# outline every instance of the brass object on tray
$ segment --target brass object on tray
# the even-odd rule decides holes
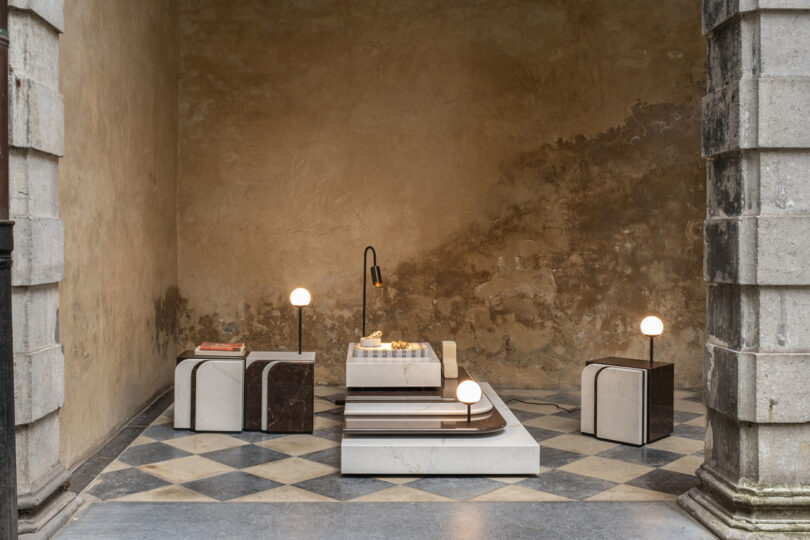
[[[410,345],[409,342],[396,340],[398,341],[393,341],[391,344],[391,348],[394,350],[401,350],[408,349]]]

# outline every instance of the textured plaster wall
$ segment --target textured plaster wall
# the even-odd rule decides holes
[[[705,88],[705,45],[700,33],[700,0],[581,0],[441,2],[423,0],[284,2],[205,0],[180,0],[181,72],[179,102],[178,271],[181,346],[209,339],[244,339],[255,349],[296,347],[296,319],[286,297],[295,286],[309,287],[315,301],[304,313],[304,347],[318,352],[316,380],[342,383],[346,343],[360,335],[361,255],[366,244],[376,245],[386,287],[370,291],[369,330],[381,328],[389,339],[458,341],[460,361],[478,377],[504,386],[577,386],[583,360],[607,354],[646,355],[637,324],[649,311],[660,314],[668,327],[656,346],[661,358],[675,361],[677,385],[699,385],[705,315],[701,224],[705,214],[704,166],[700,156],[700,100]]]
[[[65,278],[60,287],[59,335],[65,346],[65,402],[61,418],[62,461],[69,467],[94,449],[154,394],[171,382],[176,348],[176,193],[178,40],[176,3],[165,0],[66,0],[65,5],[65,31],[60,44],[60,86],[65,102],[66,150],[60,165],[60,213],[65,223]]]

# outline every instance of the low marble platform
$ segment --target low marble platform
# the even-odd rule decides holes
[[[539,473],[540,463],[540,446],[495,392],[489,384],[482,382],[481,387],[486,397],[506,422],[506,427],[498,433],[483,435],[469,435],[448,437],[438,436],[366,435],[344,434],[341,446],[341,474],[406,475],[535,475]]]
[[[429,343],[414,343],[409,349],[401,350],[392,349],[390,343],[384,343],[379,347],[367,348],[355,343],[350,343],[347,351],[346,370],[346,386],[350,388],[382,388],[423,387],[440,387],[442,383],[442,365]]]

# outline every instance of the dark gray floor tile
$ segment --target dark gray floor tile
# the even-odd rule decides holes
[[[350,476],[342,477],[336,474],[334,475],[329,475],[309,480],[295,484],[296,487],[338,500],[344,501],[372,493],[393,486],[391,483],[368,477],[356,477]]]
[[[68,490],[75,493],[79,493],[120,454],[142,432],[143,428],[137,427],[126,427],[116,435],[95,454],[89,458],[73,473]]]
[[[654,467],[660,467],[684,456],[680,454],[661,450],[652,449],[644,447],[636,447],[623,445],[610,449],[606,450],[597,454],[598,456],[613,459]],[[541,465],[542,463],[542,450],[541,452]]]
[[[704,455],[704,449],[702,449],[698,451],[693,453],[692,455],[699,456],[699,457],[703,457]]]
[[[192,455],[190,453],[179,449],[161,442],[154,442],[131,447],[124,451],[119,458],[120,461],[133,466],[138,466]]]
[[[300,456],[301,457],[313,461],[339,468],[340,466],[340,447],[333,447],[320,451]]]
[[[564,417],[569,418],[581,419],[581,413],[580,409],[577,408],[576,410],[571,410],[571,412],[567,411],[559,411],[555,413],[555,416],[560,416]]]
[[[696,440],[704,440],[705,436],[705,428],[700,426],[695,426],[684,424],[678,424],[674,426],[673,433],[675,435]]]
[[[536,477],[521,481],[517,485],[577,500],[583,500],[618,485],[616,483],[556,470],[540,474]]]
[[[154,425],[147,428],[143,431],[143,435],[159,441],[179,438],[196,435],[196,432],[189,430],[175,430],[172,423],[166,423],[162,424]]]
[[[240,471],[236,471],[182,484],[184,487],[221,501],[228,500],[279,487],[283,484]]]
[[[561,432],[549,430],[528,426],[524,426],[527,431],[532,435],[537,442],[540,442],[550,438],[560,436]]]
[[[550,395],[543,398],[541,401],[559,404],[567,408],[572,407],[578,407],[581,402],[581,398],[579,394],[562,391]]]
[[[586,457],[588,456],[576,453],[547,447],[543,447],[541,442],[540,459],[540,464],[542,467],[553,468],[557,468]]]
[[[289,433],[267,433],[259,431],[245,431],[238,433],[228,433],[228,435],[240,440],[252,443],[257,443],[290,435]]]
[[[141,471],[137,469],[131,468],[103,474],[100,478],[98,483],[87,492],[102,500],[107,500],[120,497],[131,494],[149,490],[168,485],[169,483],[161,479]]]
[[[698,484],[699,480],[694,476],[672,471],[661,469],[657,469],[641,476],[626,483],[629,485],[677,495],[685,493],[690,489]]]
[[[677,411],[677,409],[674,413],[674,422],[677,424],[690,421],[700,416],[700,414],[682,411]]]
[[[408,487],[418,489],[460,501],[467,500],[491,491],[504,487],[503,483],[486,478],[470,476],[432,476],[422,478],[408,483]]]
[[[240,469],[287,458],[289,455],[252,444],[239,446],[215,451],[202,454],[202,456],[235,468]]]
[[[522,422],[524,422],[531,419],[536,418],[544,415],[533,412],[529,412],[518,409],[510,409],[513,414]]]
[[[314,431],[312,434],[314,436],[337,442],[341,442],[343,433],[342,429],[342,425],[332,426],[319,430]]]

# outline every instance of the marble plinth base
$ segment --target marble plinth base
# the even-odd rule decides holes
[[[341,446],[341,474],[406,475],[432,475],[436,474],[467,475],[534,475],[539,473],[540,459],[540,446],[487,383],[481,383],[482,390],[491,403],[507,422],[507,426],[499,433],[487,435],[446,437],[436,436],[384,436],[344,435]]]
[[[346,386],[350,388],[397,388],[442,387],[442,365],[429,343],[415,344],[421,347],[417,350],[390,350],[390,344],[385,344],[380,348],[359,348],[356,343],[350,343],[347,354],[346,369]]]

